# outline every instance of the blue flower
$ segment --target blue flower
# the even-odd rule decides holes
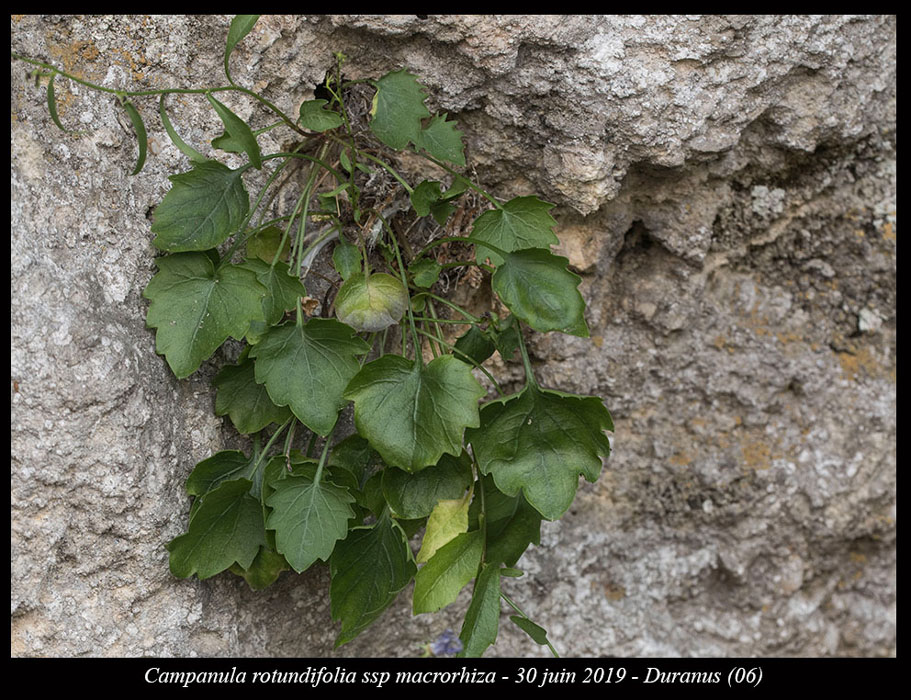
[[[460,640],[451,629],[447,629],[434,641],[430,645],[430,649],[434,656],[453,656],[462,651],[463,646]]]

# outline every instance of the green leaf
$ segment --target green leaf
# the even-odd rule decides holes
[[[240,144],[250,160],[251,164],[258,169],[262,168],[261,152],[257,141],[249,126],[230,109],[211,95],[207,93],[206,97],[225,126],[227,133],[231,138],[231,143]]]
[[[543,201],[534,196],[524,196],[515,198],[503,204],[501,208],[490,210],[484,213],[475,220],[470,237],[476,241],[485,241],[506,252],[527,248],[546,248],[560,241],[551,229],[557,223],[548,212],[554,205]],[[482,263],[487,257],[496,265],[500,265],[503,257],[479,243],[476,248],[476,260]]]
[[[309,428],[321,435],[328,435],[336,423],[338,412],[345,404],[343,393],[349,381],[358,372],[359,364],[356,357],[370,351],[367,343],[357,337],[352,329],[332,319],[313,318],[299,327],[293,323],[271,328],[249,354],[255,361],[256,381],[265,384],[270,397],[277,406],[289,406],[296,417]]]
[[[188,494],[201,497],[218,487],[221,483],[242,478],[250,479],[253,465],[250,458],[242,452],[234,450],[224,450],[217,453],[196,465],[187,480],[185,488]]]
[[[327,101],[323,99],[313,99],[315,100],[306,101],[301,104],[299,112],[299,124],[306,129],[317,132],[322,132],[340,127],[344,122],[342,116],[337,112],[325,108]],[[345,169],[350,171],[350,167]]]
[[[242,263],[238,266],[256,273],[257,280],[267,289],[267,294],[263,299],[263,310],[266,324],[273,325],[282,320],[285,311],[296,310],[300,298],[306,296],[306,290],[298,277],[290,275],[288,264],[277,262],[274,266],[255,257]]]
[[[386,355],[365,365],[351,381],[344,396],[355,401],[355,422],[358,432],[370,442],[388,464],[413,472],[437,463],[444,452],[455,456],[461,453],[464,428],[478,425],[477,400],[486,394],[467,365],[450,355],[440,356],[424,366],[397,355]]]
[[[543,646],[547,646],[553,649],[548,639],[546,630],[530,620],[529,618],[516,615],[511,615],[510,620],[529,635],[536,643]]]
[[[455,349],[460,351],[454,355],[467,363],[467,360],[458,353],[463,353],[473,360],[478,364],[482,364],[486,360],[494,354],[495,346],[486,333],[476,326],[472,324],[467,332],[458,338],[454,345]]]
[[[470,492],[460,498],[448,500],[440,500],[433,509],[428,519],[421,548],[416,558],[417,563],[424,563],[430,560],[438,550],[461,534],[468,532],[468,513],[471,496]]]
[[[211,140],[211,145],[215,148],[230,153],[241,153],[245,152],[244,144],[237,138],[226,132]]]
[[[184,142],[174,128],[167,114],[165,107],[165,94],[161,94],[159,104],[159,115],[166,132],[173,144],[186,156],[192,161],[198,163],[206,162],[208,159],[202,154]]]
[[[346,470],[352,474],[360,490],[372,472],[374,465],[380,462],[379,455],[373,450],[365,439],[356,434],[352,434],[334,446],[330,453],[328,461],[330,466]]]
[[[47,101],[49,113],[53,121],[58,128],[65,133],[73,133],[63,126],[58,114],[55,95],[54,82],[57,73],[55,72],[51,74],[47,87]]]
[[[416,286],[424,288],[430,288],[435,284],[443,267],[435,260],[427,258],[421,258],[410,265],[408,269],[413,276],[413,281]]]
[[[417,142],[421,131],[421,120],[431,116],[424,104],[425,95],[422,86],[417,82],[416,77],[405,70],[401,70],[387,74],[374,83],[377,90],[372,103],[370,127],[374,134],[385,144],[395,149],[402,149],[410,142]]]
[[[469,431],[467,438],[471,443],[482,473],[492,475],[498,489],[509,496],[516,496],[521,489],[529,503],[547,520],[556,520],[567,510],[574,499],[580,474],[593,483],[598,478],[602,465],[601,457],[609,456],[610,444],[603,430],[613,430],[612,419],[600,399],[590,396],[579,396],[541,389],[530,385],[517,395],[489,402],[481,411],[482,428]]]
[[[195,165],[191,171],[171,176],[172,187],[155,211],[151,229],[157,236],[152,243],[157,247],[168,252],[201,251],[213,248],[223,242],[242,225],[249,210],[249,198],[241,177],[242,169],[232,170],[217,161],[206,161]]]
[[[224,65],[226,76],[229,82],[233,84],[233,80],[230,74],[229,65],[229,59],[231,54],[238,43],[251,32],[260,15],[238,15],[233,18],[228,32],[224,60]]]
[[[519,346],[520,342],[519,328],[515,316],[511,314],[506,318],[497,322],[496,327],[487,331],[492,335],[496,349],[504,360],[508,360],[512,358]]]
[[[382,516],[373,527],[361,527],[351,530],[345,540],[338,543],[329,561],[331,578],[330,589],[331,615],[334,620],[341,620],[341,631],[335,643],[336,648],[352,640],[379,617],[414,576],[416,569],[411,551],[402,529],[389,516]]]
[[[345,537],[348,530],[348,520],[356,515],[350,506],[355,500],[348,491],[330,483],[291,476],[274,484],[274,491],[265,501],[273,510],[266,521],[266,527],[276,532],[276,548],[287,560],[294,570],[299,573],[305,570],[318,559],[326,561],[332,553],[337,541]]]
[[[491,563],[502,563],[509,567],[514,566],[525,552],[530,544],[540,544],[540,538],[541,514],[530,505],[521,494],[516,497],[516,509],[509,517],[495,521],[488,521],[488,527],[487,534],[488,538],[486,560]]]
[[[466,584],[477,574],[483,550],[483,535],[480,530],[459,535],[438,550],[425,566],[418,571],[415,580],[413,603],[413,614],[434,612],[452,603]]]
[[[409,519],[415,519],[430,516],[439,501],[459,499],[470,485],[472,478],[470,458],[463,452],[459,459],[445,453],[436,465],[413,474],[396,468],[388,468],[383,471],[382,486],[385,499],[398,517]]]
[[[270,226],[249,237],[246,242],[247,258],[256,257],[266,263],[271,264],[275,257],[284,236],[282,230],[274,226]],[[281,250],[280,260],[288,261],[288,254],[290,250],[290,240],[285,240]]]
[[[267,292],[251,271],[232,265],[225,265],[216,270],[210,258],[204,253],[182,253],[156,259],[160,271],[151,280],[142,295],[151,300],[146,320],[148,328],[156,328],[156,352],[164,354],[171,369],[178,378],[185,378],[195,371],[229,337],[242,339],[252,320],[263,320],[262,299]]]
[[[212,382],[217,388],[215,404],[215,413],[219,416],[228,415],[238,432],[245,434],[251,434],[261,430],[271,423],[280,425],[291,417],[291,411],[286,407],[276,406],[270,398],[264,385],[255,382],[254,362],[248,358],[238,365],[225,365]]]
[[[343,280],[347,280],[354,274],[361,272],[362,266],[362,255],[358,247],[350,243],[343,238],[340,238],[334,249],[332,258],[334,267]]]
[[[248,493],[252,483],[244,478],[225,482],[204,496],[201,504],[190,521],[188,532],[172,540],[167,547],[170,553],[170,567],[172,574],[179,578],[187,578],[195,573],[199,579],[208,578],[227,569],[236,562],[245,569],[251,566],[261,547],[266,545],[261,504]]]
[[[256,591],[264,589],[276,581],[281,573],[290,568],[284,557],[266,547],[261,547],[256,557],[250,567],[244,568],[235,563],[230,568],[231,572],[244,578],[252,590]]]
[[[428,125],[419,132],[416,145],[425,150],[436,159],[450,162],[460,166],[465,166],[464,147],[461,137],[462,133],[455,128],[456,122],[446,121],[447,114],[434,116]]]
[[[431,213],[431,206],[442,199],[442,195],[440,183],[436,181],[423,180],[413,191],[410,196],[411,203],[416,213],[423,218]]]
[[[486,649],[496,641],[500,614],[500,569],[495,565],[483,564],[474,586],[471,602],[465,616],[460,635],[463,647],[458,656],[462,658],[481,657]]]
[[[582,337],[589,337],[589,332],[584,317],[585,303],[577,288],[581,278],[567,269],[568,259],[539,248],[531,248],[508,253],[505,259],[498,267],[492,278],[492,287],[506,306],[520,319],[536,330],[543,332],[555,330]]]
[[[384,273],[375,273],[367,277],[361,272],[355,272],[348,277],[340,288],[335,300],[335,312],[339,320],[358,331],[374,332],[382,330],[399,322],[408,306],[408,293],[399,279]]]
[[[138,145],[138,156],[136,166],[130,175],[136,175],[141,171],[145,161],[147,152],[147,133],[141,116],[133,104],[129,102],[124,102],[123,106],[129,117],[137,137]]]

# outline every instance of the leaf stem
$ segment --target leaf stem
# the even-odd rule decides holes
[[[385,218],[380,212],[376,212],[377,217],[379,218],[387,232],[393,244],[401,278],[404,288],[407,293],[408,283],[397,238]],[[413,338],[415,355],[422,367],[423,365],[423,355],[421,345],[418,338],[418,332],[415,322],[411,296],[408,294],[408,315]]]
[[[461,179],[473,190],[492,203],[498,209],[502,209],[503,205],[492,195],[466,177],[447,165],[444,162],[437,159],[424,152],[418,151],[418,154],[440,167],[452,175]]]
[[[531,384],[535,389],[539,386],[535,377],[523,335],[520,322],[518,330],[519,345],[526,375],[527,382]]]
[[[471,320],[474,323],[480,323],[484,320],[475,316],[454,303],[444,298],[424,290],[419,290],[415,296],[423,295],[440,302],[456,311],[466,318]]]

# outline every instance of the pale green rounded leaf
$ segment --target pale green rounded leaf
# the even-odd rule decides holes
[[[584,317],[585,303],[577,287],[582,278],[567,270],[568,259],[553,254],[541,248],[530,248],[508,253],[493,275],[492,287],[506,306],[520,319],[537,331],[544,332],[555,330],[587,338],[589,333]]]
[[[407,308],[409,295],[399,280],[385,273],[375,273],[367,277],[361,271],[350,275],[340,288],[335,300],[335,311],[339,320],[358,331],[376,332],[398,323]]]
[[[299,114],[299,124],[306,129],[317,132],[321,132],[336,128],[340,126],[344,123],[342,116],[337,112],[325,109],[327,101],[323,99],[316,99],[303,102],[300,107]]]

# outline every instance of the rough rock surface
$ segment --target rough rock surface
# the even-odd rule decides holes
[[[509,587],[565,655],[862,655],[895,654],[895,18],[879,16],[771,17],[519,17],[393,16],[264,17],[232,58],[233,74],[291,112],[343,50],[348,78],[377,76],[402,66],[421,76],[435,106],[458,120],[479,179],[502,197],[536,192],[556,203],[563,251],[583,277],[591,340],[553,334],[537,338],[532,349],[545,384],[603,396],[615,419],[614,452],[597,484],[584,484],[575,507],[520,562],[528,574]],[[211,380],[221,357],[179,382],[155,352],[141,293],[153,272],[148,214],[168,190],[167,176],[187,167],[156,119],[157,97],[138,101],[150,132],[150,158],[141,175],[130,177],[137,151],[129,122],[110,97],[57,79],[61,118],[78,136],[57,131],[24,63],[11,63],[11,653],[15,656],[142,655],[411,656],[448,626],[458,628],[466,596],[440,615],[412,618],[406,596],[358,641],[334,651],[324,568],[283,579],[261,594],[228,574],[202,583],[171,578],[163,545],[185,526],[184,478],[194,464],[230,442],[232,430],[213,414]],[[133,89],[219,84],[228,17],[13,17],[10,48],[109,86]],[[172,95],[167,103],[183,137],[198,146],[221,132],[202,99]],[[545,653],[504,618],[496,655],[531,656]],[[258,126],[266,123],[250,102],[229,103]]]

